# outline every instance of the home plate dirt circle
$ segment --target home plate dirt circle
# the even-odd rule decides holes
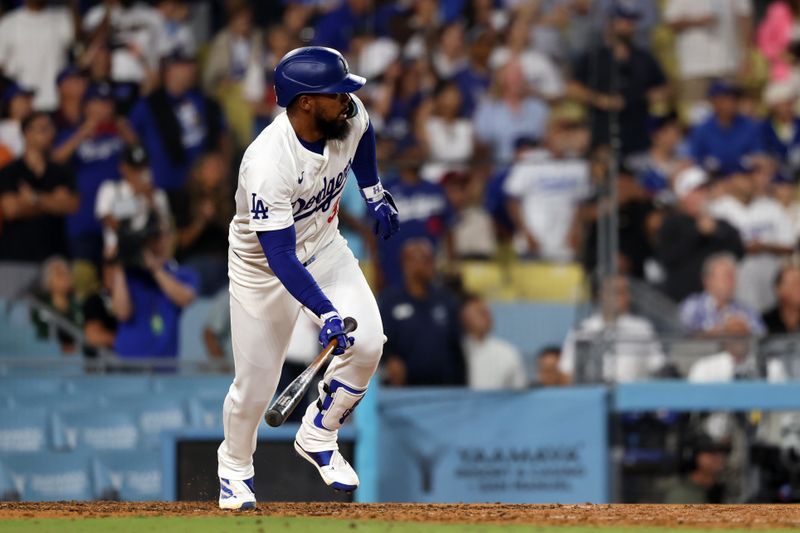
[[[772,528],[800,528],[800,505],[559,505],[459,504],[421,504],[285,503],[260,502],[258,510],[251,512],[256,515],[291,517],[325,517],[352,520],[367,520],[478,524],[493,523],[554,525],[635,526],[683,526],[687,527],[759,529]],[[0,519],[27,518],[72,518],[126,516],[218,516],[232,513],[218,510],[216,502],[48,502],[34,503],[2,502],[0,506]]]

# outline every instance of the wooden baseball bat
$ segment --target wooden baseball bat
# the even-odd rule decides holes
[[[328,344],[299,376],[293,380],[275,400],[268,410],[265,416],[266,422],[272,427],[277,427],[283,424],[287,417],[291,414],[305,394],[317,373],[325,364],[330,356],[337,346],[337,340],[333,339]],[[344,333],[349,334],[357,328],[357,321],[351,317],[345,317],[344,322]]]

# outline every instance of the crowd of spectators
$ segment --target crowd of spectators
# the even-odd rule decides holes
[[[58,296],[59,309],[104,302],[112,320],[103,320],[103,345],[130,356],[176,355],[179,312],[197,296],[213,297],[226,289],[227,224],[232,212],[238,158],[251,139],[279,113],[271,80],[274,65],[289,49],[308,44],[336,47],[347,56],[352,70],[370,79],[360,94],[375,128],[382,179],[397,201],[401,232],[388,242],[373,239],[350,189],[342,200],[341,225],[357,254],[371,263],[389,335],[385,372],[389,383],[461,383],[486,364],[485,353],[506,352],[491,336],[491,320],[480,297],[447,292],[437,280],[463,259],[492,260],[511,257],[557,263],[578,262],[590,280],[602,259],[597,255],[604,219],[612,209],[619,218],[617,262],[621,276],[595,288],[619,301],[612,308],[602,305],[568,337],[554,382],[569,382],[576,336],[613,327],[655,338],[658,329],[627,307],[628,279],[648,284],[674,303],[675,314],[691,334],[790,332],[800,328],[795,261],[800,227],[797,181],[800,164],[800,28],[797,2],[742,0],[465,0],[392,2],[383,0],[271,1],[104,0],[100,2],[0,1],[0,210],[0,265],[40,264],[52,255],[65,258],[74,273],[74,306]],[[626,346],[618,346],[617,370],[636,379],[658,370],[662,349],[652,341],[652,357],[626,368]],[[414,321],[442,329],[421,347]],[[205,338],[217,356],[227,349],[215,345],[212,327]],[[520,386],[498,369],[497,382]]]

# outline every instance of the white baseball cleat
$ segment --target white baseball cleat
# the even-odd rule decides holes
[[[344,458],[338,450],[315,452],[311,452],[304,450],[295,440],[294,447],[298,454],[316,467],[324,482],[333,489],[349,493],[355,490],[359,484],[359,479],[357,474],[351,466]]]
[[[253,486],[253,477],[246,480],[232,480],[219,477],[220,485],[219,508],[225,510],[243,510],[256,508],[256,501]]]

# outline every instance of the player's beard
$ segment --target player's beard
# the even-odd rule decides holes
[[[341,120],[338,118],[331,120],[327,120],[318,115],[315,118],[317,127],[323,134],[326,140],[343,140],[347,135],[350,128],[350,124],[348,120]]]

